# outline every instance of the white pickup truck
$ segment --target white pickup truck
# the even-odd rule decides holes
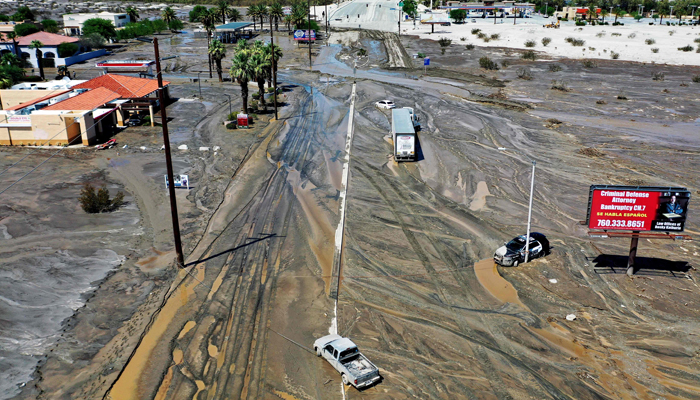
[[[357,347],[350,339],[342,337],[338,335],[328,335],[318,339],[314,343],[314,349],[317,355],[326,359],[337,371],[341,373],[342,382],[346,385],[350,384],[359,389],[372,385],[380,379],[379,371],[376,366],[367,359],[364,355],[360,353]]]

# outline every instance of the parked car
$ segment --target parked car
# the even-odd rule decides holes
[[[451,22],[445,22],[440,24],[443,26],[451,26]]]
[[[350,339],[342,337],[338,335],[327,335],[315,341],[313,347],[317,355],[326,359],[341,375],[342,382],[346,385],[352,385],[356,388],[360,389],[371,385],[377,382],[380,378],[379,372],[376,366],[372,363],[359,351],[357,347]]]
[[[140,126],[142,123],[141,119],[138,117],[131,117],[127,123],[127,126]]]
[[[386,109],[392,109],[396,107],[394,103],[395,102],[393,102],[389,100],[381,100],[375,103],[376,107]]]
[[[526,235],[520,235],[496,250],[494,257],[495,262],[503,266],[511,266],[516,267],[525,260],[525,239]],[[529,260],[549,254],[550,248],[549,242],[544,234],[536,232],[530,233],[529,253]]]

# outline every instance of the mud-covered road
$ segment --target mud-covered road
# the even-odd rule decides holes
[[[424,78],[416,69],[382,70],[376,64],[390,59],[372,34],[349,46],[369,46],[372,60],[358,70],[343,253],[339,275],[334,270],[335,233],[340,217],[343,163],[347,138],[353,71],[346,50],[331,46],[320,49],[313,72],[281,70],[287,98],[279,120],[254,131],[230,176],[226,176],[219,201],[191,239],[185,268],[173,279],[142,332],[118,332],[112,342],[123,342],[124,361],[105,372],[93,392],[64,389],[50,378],[38,383],[41,398],[186,399],[494,398],[501,399],[643,399],[700,397],[699,289],[692,264],[700,249],[692,242],[640,240],[640,272],[631,279],[622,267],[629,244],[625,239],[590,239],[582,225],[590,184],[684,185],[697,195],[699,186],[698,140],[687,117],[697,105],[688,103],[681,116],[644,114],[646,108],[681,109],[670,105],[691,97],[691,89],[670,87],[675,95],[653,102],[661,86],[635,88],[630,101],[605,108],[604,115],[584,104],[618,91],[616,78],[588,97],[578,66],[567,65],[564,73],[574,90],[569,93],[552,92],[545,80],[505,82],[513,72],[492,76],[448,62],[459,55],[448,53],[441,71]],[[379,368],[383,381],[363,391],[341,386],[339,373],[309,350],[312,342],[336,327],[339,334],[350,337]],[[532,159],[537,163],[532,229],[547,235],[553,247],[552,254],[516,268],[495,267],[490,256],[503,242],[525,231]],[[421,119],[419,162],[397,164],[391,159],[390,114],[373,106],[384,98],[415,109]],[[686,232],[696,236],[699,217],[690,213]],[[196,128],[197,135],[213,128],[214,122]],[[390,49],[391,54],[406,54],[406,50]],[[292,56],[302,60],[303,48]],[[404,44],[419,48],[417,40]]]

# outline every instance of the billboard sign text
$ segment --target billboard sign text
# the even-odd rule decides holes
[[[590,189],[589,199],[588,222],[589,229],[606,230],[683,232],[687,215],[687,209],[690,198],[690,193],[686,188],[656,187],[618,186],[593,185]]]
[[[309,34],[309,30],[295,30],[294,33],[294,40],[301,41],[309,41],[307,40],[315,41],[316,39],[316,34],[315,30],[311,30]]]

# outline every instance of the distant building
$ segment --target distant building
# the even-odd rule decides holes
[[[589,9],[584,7],[563,7],[562,11],[558,11],[554,13],[554,16],[559,19],[567,19],[571,20],[580,19],[584,19],[588,17]],[[596,17],[593,18],[597,20],[597,15],[599,15],[602,9],[598,8],[596,10]]]
[[[37,29],[41,30],[44,28],[43,27],[40,23],[29,20],[25,20],[23,21],[16,21],[0,22],[0,33],[2,33],[13,32],[16,25],[22,24],[26,23],[31,24],[37,27]]]
[[[510,0],[500,1],[486,0],[479,2],[447,1],[447,6],[439,7],[442,9],[452,10],[453,9],[462,9],[467,11],[467,18],[492,18],[495,16],[500,18],[507,17],[528,17],[535,11],[535,4],[526,2],[517,2]]]
[[[30,86],[26,89],[0,90],[0,97],[4,105],[11,105],[0,111],[0,145],[62,145],[75,144],[92,145],[98,139],[107,135],[117,126],[123,126],[128,113],[149,112],[153,122],[154,110],[160,105],[154,95],[158,88],[156,80],[120,75],[108,74],[88,81],[78,81],[74,86],[71,81],[61,80],[52,85]],[[170,82],[162,82],[167,87]]]
[[[14,43],[3,35],[3,39],[0,42],[0,54],[10,53],[19,54],[21,58],[34,68],[38,68],[38,61],[36,57],[36,49],[30,48],[32,41],[40,41],[43,45],[42,50],[43,66],[46,68],[53,68],[64,65],[67,66],[106,54],[106,50],[102,49],[89,52],[82,52],[86,49],[81,46],[78,38],[49,33],[42,31],[15,39],[18,48],[14,48]],[[58,50],[58,46],[63,43],[75,43],[78,47],[77,53],[64,57],[60,57]]]
[[[97,18],[104,19],[112,22],[116,29],[126,26],[130,22],[130,17],[125,13],[119,13],[101,12],[99,13],[89,13],[67,14],[63,15],[64,31],[67,35],[82,35],[82,31],[84,22],[90,19]]]

